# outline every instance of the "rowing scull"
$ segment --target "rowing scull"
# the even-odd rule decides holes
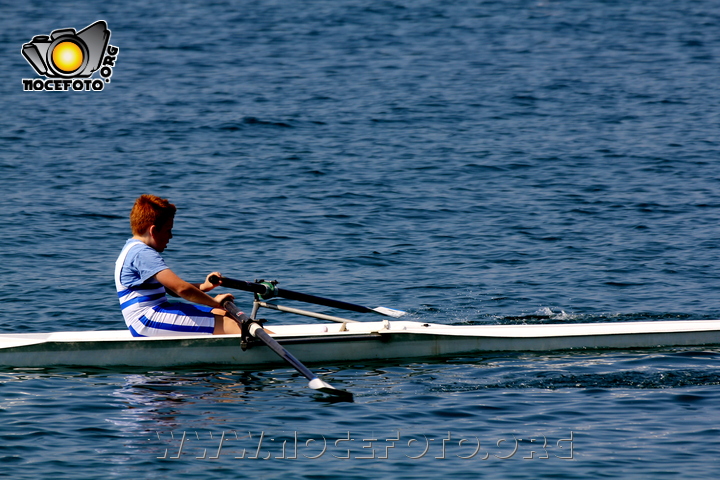
[[[272,325],[273,338],[305,363],[321,363],[389,360],[474,354],[486,352],[543,352],[561,350],[609,349],[628,349],[682,346],[720,345],[720,320],[700,320],[524,325],[447,325],[395,320],[375,322],[348,322],[325,324]],[[279,364],[284,361],[263,344],[254,344],[244,352],[240,347],[240,335],[196,336],[134,337],[126,330],[7,334],[0,335],[0,367],[40,367],[62,365],[94,367],[170,367],[204,364],[245,366]]]

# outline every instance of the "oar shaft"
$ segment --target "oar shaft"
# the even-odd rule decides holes
[[[311,381],[319,377],[315,375],[289,352],[284,348],[259,326],[252,333],[255,337],[259,339],[299,372],[309,380]]]
[[[263,299],[268,299],[276,296],[292,300],[315,304],[362,313],[369,313],[374,311],[367,307],[350,303],[302,293],[276,287],[271,291],[266,285],[259,283],[253,283],[230,278],[214,276],[210,278],[211,283],[217,284],[220,283],[225,287],[256,293],[260,295]]]
[[[250,334],[257,338],[261,341],[300,373],[310,381],[309,387],[337,397],[347,401],[352,401],[353,397],[352,393],[334,388],[320,379],[268,334],[262,328],[259,324],[253,322],[250,326]],[[243,321],[244,316],[238,307],[231,301],[226,301],[222,305],[228,313],[238,321]]]
[[[279,288],[277,288],[277,296],[292,300],[321,305],[329,307],[364,313],[373,312],[370,308],[363,306],[326,298],[316,296],[293,291]]]
[[[277,354],[302,374],[309,380],[313,380],[317,377],[289,352],[270,336],[258,325],[257,328],[251,330],[250,333],[255,337],[259,339],[269,347]],[[230,313],[235,318],[240,320],[242,313],[240,309],[231,301],[226,301],[223,305],[226,311]]]
[[[216,275],[212,275],[209,280],[215,285],[220,284],[225,287],[235,289],[256,293],[260,295],[266,295],[268,290],[266,286],[262,284],[249,282],[223,277],[219,277]]]

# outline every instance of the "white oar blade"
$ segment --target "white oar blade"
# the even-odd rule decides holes
[[[348,401],[353,401],[353,394],[347,391],[343,390],[336,389],[330,385],[320,379],[316,377],[309,382],[309,387],[315,390],[337,397],[341,398]]]
[[[389,308],[385,307],[379,307],[372,309],[372,310],[383,315],[388,316],[395,318],[399,318],[405,315],[407,312],[399,310]]]
[[[323,388],[327,388],[332,389],[334,388],[328,384],[320,379],[316,377],[309,382],[309,387],[313,389],[319,390]]]

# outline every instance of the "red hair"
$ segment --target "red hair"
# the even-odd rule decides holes
[[[173,219],[176,212],[176,207],[167,200],[153,195],[141,195],[135,202],[130,214],[130,223],[133,235],[142,235],[153,225],[159,228],[163,226],[169,221]]]

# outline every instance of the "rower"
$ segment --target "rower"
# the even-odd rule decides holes
[[[217,286],[209,281],[211,276],[220,276],[218,272],[211,272],[202,284],[192,284],[182,279],[167,266],[161,255],[171,238],[176,207],[167,200],[153,195],[142,195],[136,201],[130,213],[130,220],[133,237],[128,240],[116,262],[115,279],[119,300],[126,324],[134,336],[221,334],[237,334],[242,332],[237,321],[230,317],[222,306],[223,301],[233,300],[232,294],[223,294],[212,297],[206,293]],[[168,292],[194,303],[169,303],[166,296]]]

